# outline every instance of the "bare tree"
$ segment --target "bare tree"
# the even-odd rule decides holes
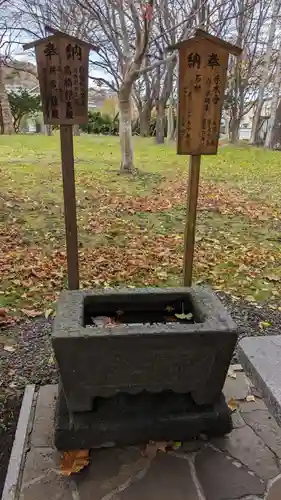
[[[11,47],[17,36],[17,35],[11,25],[12,15],[9,0],[0,0],[0,5],[2,10],[2,14],[0,22],[0,134],[14,134],[13,119],[5,84],[5,66],[10,59],[11,55]]]
[[[278,15],[280,10],[280,0],[275,0],[272,9],[272,15],[268,33],[268,39],[267,43],[266,50],[263,60],[263,67],[259,89],[258,98],[253,121],[252,125],[251,138],[250,142],[255,145],[257,138],[258,128],[260,120],[262,109],[264,102],[265,90],[270,78],[270,68],[272,60],[273,45],[274,41],[275,34]]]
[[[135,104],[138,111],[139,120],[140,126],[140,137],[148,137],[150,134],[150,129],[151,115],[155,100],[156,95],[155,80],[155,73],[147,71],[143,73],[139,79],[134,83],[133,92],[133,99]],[[144,62],[144,69],[149,65],[149,59],[147,56]]]
[[[261,0],[255,3],[251,0],[235,0],[234,7],[236,34],[236,44],[243,48],[242,54],[236,59],[231,59],[229,67],[229,78],[226,101],[230,118],[230,138],[232,143],[238,141],[240,123],[243,116],[248,113],[255,104],[257,92],[260,80],[261,56],[264,43],[260,41],[261,37],[262,29],[267,18],[269,4],[268,0]]]
[[[281,41],[279,42],[278,53],[273,83],[272,97],[270,115],[265,141],[265,147],[274,149],[278,147],[280,149],[281,141],[281,117],[280,100],[281,78]]]

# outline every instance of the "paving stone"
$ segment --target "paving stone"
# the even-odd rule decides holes
[[[238,466],[238,463],[233,460],[228,459],[225,454],[214,450],[208,447],[198,453],[195,458],[195,464],[197,475],[204,492],[206,500],[230,500],[251,495],[259,495],[263,494],[266,486],[264,481],[260,480],[257,476],[249,474],[246,466]]]
[[[265,500],[280,500],[281,498],[281,475],[279,475],[272,481],[269,487],[268,492],[265,498]]]
[[[206,441],[204,441],[200,439],[196,439],[196,440],[187,441],[182,443],[182,446],[178,449],[175,451],[178,453],[183,453],[185,454],[198,451],[206,445]]]
[[[251,402],[243,401],[239,401],[239,406],[240,412],[241,410],[243,414],[246,413],[252,412],[258,410],[267,410],[267,408],[263,400],[260,398],[255,397],[255,401]]]
[[[135,480],[125,489],[113,499],[124,500],[200,500],[194,483],[192,477],[188,461],[180,458],[162,453],[158,453],[152,462],[150,467],[143,478]]]
[[[231,434],[224,438],[214,439],[212,441],[215,446],[221,450],[226,452],[234,458],[238,460],[261,478],[265,479],[269,479],[277,476],[279,472],[279,468],[277,464],[277,461],[274,455],[250,427],[246,426],[238,429],[234,429]]]
[[[233,428],[240,428],[245,426],[246,424],[242,417],[242,416],[240,412],[238,408],[235,412],[233,412],[231,416],[232,416]]]
[[[236,377],[235,379],[231,377],[227,376],[224,385],[223,392],[225,396],[227,401],[233,398],[236,400],[244,400],[249,393],[249,382],[245,374],[241,372],[236,372]]]
[[[247,424],[253,428],[256,434],[258,434],[267,446],[281,459],[281,428],[277,424],[275,420],[269,413],[267,410],[258,410],[243,414],[244,418]],[[281,491],[280,493],[280,500],[281,498]]]
[[[238,352],[242,365],[254,384],[261,392],[270,411],[276,419],[277,423],[281,426],[281,390],[280,386],[281,366],[281,335],[273,335],[275,336],[253,337],[243,338],[238,345]]]
[[[134,447],[129,447],[122,449],[115,448],[96,450],[92,450],[90,460],[90,466],[77,475],[72,477],[75,483],[81,500],[100,500],[113,492],[129,482],[133,476],[140,474],[148,468],[150,464],[150,460],[142,456],[140,448]]]
[[[46,448],[44,449],[34,448],[29,452],[28,452],[24,471],[23,475],[21,492],[19,500],[44,500],[49,499],[70,500],[72,497],[72,481],[69,479],[64,477],[59,473],[58,466],[58,454],[54,451]]]
[[[40,388],[37,400],[36,409],[34,420],[33,428],[31,436],[31,445],[38,447],[54,447],[54,420],[55,404],[56,398],[58,391],[58,385],[47,385]]]

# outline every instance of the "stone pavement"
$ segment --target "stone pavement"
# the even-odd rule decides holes
[[[175,451],[164,452],[158,451],[156,456],[150,458],[143,455],[142,447],[114,448],[91,451],[90,465],[80,473],[69,477],[62,477],[59,466],[59,455],[53,446],[53,426],[54,404],[57,391],[57,386],[45,386],[40,389],[37,401],[32,431],[30,435],[19,495],[19,500],[191,500],[232,500],[236,499],[253,500],[281,500],[281,431],[243,372],[237,371],[232,377],[228,376],[225,385],[225,392],[228,402],[232,397],[238,402],[237,410],[233,413],[234,431],[226,438],[214,439],[210,442],[197,440],[185,443]],[[256,394],[255,401],[246,402],[247,394]]]

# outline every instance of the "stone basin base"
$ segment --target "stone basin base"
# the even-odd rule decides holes
[[[130,445],[134,445],[151,441],[182,441],[198,437],[203,434],[209,437],[222,436],[232,431],[232,423],[229,409],[223,395],[212,405],[198,406],[194,403],[189,395],[172,393],[172,391],[167,391],[160,394],[151,394],[146,392],[136,395],[121,394],[112,398],[97,398],[95,409],[90,412],[69,413],[67,408],[63,391],[60,387],[57,403],[55,421],[55,445],[58,450],[63,450]]]

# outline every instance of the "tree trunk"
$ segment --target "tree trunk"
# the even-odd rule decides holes
[[[53,134],[52,127],[52,125],[45,125],[44,127],[45,131],[45,135],[50,136],[54,135]]]
[[[230,125],[230,142],[234,144],[239,141],[239,132],[240,120],[237,118],[232,118]]]
[[[119,91],[119,132],[121,151],[121,158],[120,173],[134,173],[133,158],[132,130],[131,115],[130,92],[124,91]]]
[[[275,116],[275,120],[271,136],[271,148],[277,150],[281,151],[281,102],[279,101],[276,112]]]
[[[276,65],[275,76],[273,84],[273,91],[272,98],[270,115],[265,141],[265,147],[270,148],[275,148],[277,143],[281,141],[277,141],[277,137],[276,128],[278,128],[278,124],[276,123],[277,113],[277,109],[279,101],[279,96],[281,81],[281,46],[279,46],[279,50]],[[281,130],[279,134],[281,140]],[[275,136],[275,145],[273,140]],[[275,128],[275,132],[273,132]]]
[[[158,102],[156,106],[156,143],[159,144],[163,144],[165,141],[165,106],[163,102],[159,101]]]
[[[225,112],[223,116],[224,117],[225,125],[225,134],[227,137],[229,141],[230,139],[230,119],[229,114],[228,116]]]
[[[174,136],[174,132],[175,126],[174,118],[173,99],[171,98],[169,103],[167,117],[167,140],[169,141],[173,140]]]
[[[80,130],[79,125],[75,124],[73,127],[73,136],[80,136]]]
[[[140,126],[140,136],[143,137],[148,137],[150,134],[150,130],[151,110],[151,103],[149,102],[145,102],[142,108],[139,112]]]
[[[271,61],[272,55],[272,51],[275,33],[278,14],[280,7],[280,0],[275,0],[272,14],[271,23],[269,29],[268,39],[264,61],[263,66],[263,71],[259,88],[258,99],[256,108],[253,120],[252,127],[250,142],[252,144],[256,144],[257,142],[258,127],[259,125],[261,114],[264,101],[264,97],[265,89],[267,84]]]
[[[4,82],[4,77],[3,73],[1,59],[0,62],[0,108],[1,130],[1,134],[13,134],[14,132],[13,122],[13,118],[9,101]]]

